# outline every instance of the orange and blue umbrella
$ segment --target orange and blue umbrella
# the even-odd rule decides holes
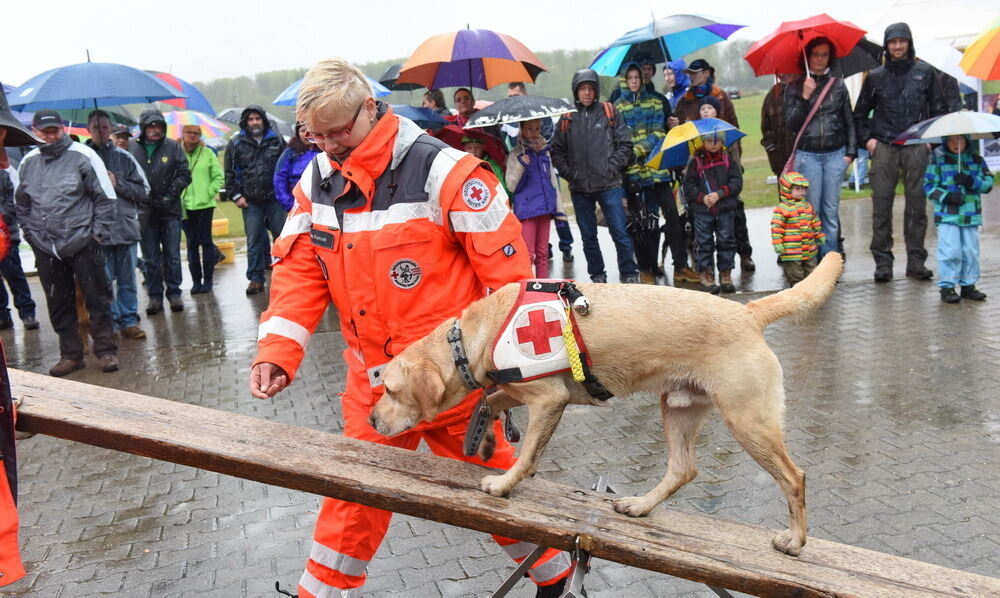
[[[145,71],[169,86],[183,93],[186,97],[182,98],[163,100],[163,102],[182,110],[192,110],[209,114],[217,113],[211,104],[198,88],[188,82],[168,73],[153,71]]]
[[[990,26],[967,47],[959,64],[968,75],[985,80],[1000,80],[1000,18],[996,18]]]
[[[628,32],[614,41],[597,55],[589,67],[600,75],[609,76],[618,75],[622,65],[637,61],[641,56],[647,56],[657,63],[668,62],[725,40],[744,25],[721,23],[700,15],[680,14],[656,19],[644,26]]]
[[[534,82],[540,73],[547,70],[534,53],[512,36],[487,30],[473,30],[467,29],[433,36],[421,43],[403,65],[396,80],[396,85],[414,84],[431,89],[462,86],[488,89],[505,83],[518,82]]]
[[[166,111],[163,116],[167,126],[167,137],[174,139],[181,138],[182,127],[186,125],[196,125],[200,127],[204,138],[215,138],[224,136],[232,130],[228,125],[206,114],[192,110]]]

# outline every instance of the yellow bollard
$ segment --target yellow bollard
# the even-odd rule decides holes
[[[212,237],[224,237],[229,235],[229,220],[226,218],[221,218],[219,219],[213,219],[212,224]]]
[[[221,264],[235,263],[235,242],[231,241],[216,243],[216,246],[220,252],[222,252],[225,257]]]

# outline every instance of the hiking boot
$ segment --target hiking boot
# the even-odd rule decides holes
[[[682,268],[674,268],[674,283],[677,284],[678,282],[689,283],[698,283],[700,279],[698,274],[686,266]]]
[[[639,271],[639,282],[642,284],[656,284],[656,276],[653,272]]]
[[[191,295],[201,294],[205,292],[202,283],[194,283],[189,291]]]
[[[731,271],[720,271],[719,275],[720,281],[720,292],[725,293],[735,293],[736,289],[733,283],[731,275]]]
[[[629,273],[622,275],[621,280],[622,284],[640,284],[640,276],[638,272],[633,273]]]
[[[147,315],[153,315],[161,313],[163,310],[163,306],[162,299],[151,299],[145,311],[146,311]]]
[[[170,296],[166,299],[168,299],[169,305],[172,312],[180,312],[184,310],[184,305],[182,299],[178,296]]]
[[[921,264],[906,268],[908,269],[905,274],[906,277],[914,278],[918,280],[930,280],[933,276],[933,272]]]
[[[597,274],[591,275],[591,281],[594,283],[607,283],[607,275],[603,273],[601,274]]]
[[[562,252],[563,260],[564,263],[571,263],[574,261],[574,257],[572,252],[571,250],[567,250]]]
[[[137,340],[146,338],[146,334],[144,330],[134,324],[125,328],[120,331],[121,336],[128,339],[133,339]]]
[[[954,304],[961,302],[961,298],[956,292],[954,288],[942,288],[940,292],[942,302]]]
[[[248,285],[246,289],[246,295],[255,295],[264,292],[264,286],[263,282],[251,281]]]
[[[35,330],[39,328],[39,323],[37,319],[33,316],[28,316],[24,318],[23,317],[22,322],[26,330]]]
[[[51,376],[58,377],[63,377],[73,372],[85,368],[85,363],[81,360],[75,360],[62,358],[58,363],[50,368],[49,373]]]
[[[979,290],[973,285],[961,286],[961,298],[977,301],[985,301],[987,295],[983,292]]]
[[[715,284],[714,270],[710,268],[701,272],[699,278],[699,286],[700,290],[713,294],[718,294],[720,290],[719,286]]]
[[[106,354],[98,357],[102,372],[108,373],[116,371],[119,369],[119,362],[115,354]]]
[[[741,271],[746,272],[753,272],[756,268],[755,263],[750,255],[740,255],[740,265]]]
[[[217,248],[216,249],[216,261],[215,259],[216,264],[219,264],[226,260],[226,255],[222,251]]]
[[[893,276],[892,266],[888,265],[878,265],[874,272],[874,281],[877,283],[886,283],[892,280]]]

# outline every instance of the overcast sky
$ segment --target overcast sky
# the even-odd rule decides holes
[[[5,56],[0,62],[0,81],[17,86],[34,75],[51,68],[85,61],[88,48],[93,61],[122,63],[145,69],[167,71],[192,82],[279,69],[305,67],[324,57],[338,55],[358,63],[408,56],[428,36],[467,27],[491,29],[512,35],[534,51],[600,47],[657,16],[696,11],[702,3],[655,0],[575,0],[571,2],[540,0],[477,0],[465,2],[374,0],[167,0],[22,0],[1,3]],[[864,22],[864,17],[885,9],[890,0],[785,1],[777,0],[719,0],[703,3],[708,14],[726,18],[722,21],[750,26],[736,35],[757,40],[783,21],[806,17],[827,10],[836,18]]]

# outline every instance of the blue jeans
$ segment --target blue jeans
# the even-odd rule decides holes
[[[554,222],[559,241],[558,243],[560,251],[564,253],[572,250],[573,237],[571,229],[568,221],[556,219]],[[557,211],[556,216],[561,216],[565,219],[565,214]]]
[[[866,148],[860,147],[855,162],[857,166],[857,174],[861,184],[868,184],[868,163],[870,156]],[[854,172],[853,168],[850,168],[847,182],[850,187],[853,187],[855,182]]]
[[[817,153],[797,150],[795,154],[795,168],[809,180],[807,199],[820,219],[825,237],[824,243],[820,248],[820,258],[830,251],[837,251],[839,234],[839,207],[841,184],[846,167],[844,158],[846,149],[842,147],[831,152]]]
[[[0,263],[0,273],[10,287],[19,316],[22,320],[28,317],[36,317],[36,305],[31,296],[30,289],[25,276],[19,255],[17,243],[13,241],[8,253]],[[0,282],[0,308],[4,317],[9,320],[10,316],[8,305],[9,297],[4,285]]]
[[[242,214],[247,238],[247,245],[248,265],[245,277],[252,282],[264,283],[264,273],[266,266],[270,264],[270,244],[267,234],[269,230],[273,239],[280,235],[287,214],[279,203],[275,200],[271,200],[264,204],[250,204],[242,210]]]
[[[151,219],[143,230],[141,241],[145,267],[146,284],[149,298],[153,300],[162,300],[164,293],[164,281],[166,285],[166,297],[172,297],[181,295],[182,275],[180,253],[181,224],[179,218],[166,217],[168,218]]]
[[[936,256],[939,269],[939,278],[938,287],[943,288],[953,288],[957,285],[962,286],[974,285],[980,278],[978,226],[960,226],[940,222],[937,226],[938,231]]]
[[[111,245],[102,247],[105,258],[105,268],[109,283],[112,287],[114,292],[111,304],[111,314],[115,330],[120,330],[131,326],[135,326],[138,322],[138,304],[136,280],[137,254],[137,243],[131,244]]]
[[[638,270],[634,257],[634,250],[632,240],[626,229],[626,220],[623,202],[624,192],[620,186],[606,191],[588,193],[582,192],[572,192],[571,197],[575,209],[577,223],[580,230],[588,271],[591,277],[605,274],[605,266],[597,236],[596,204],[601,206],[608,228],[616,247],[618,261],[619,275],[637,274]]]

